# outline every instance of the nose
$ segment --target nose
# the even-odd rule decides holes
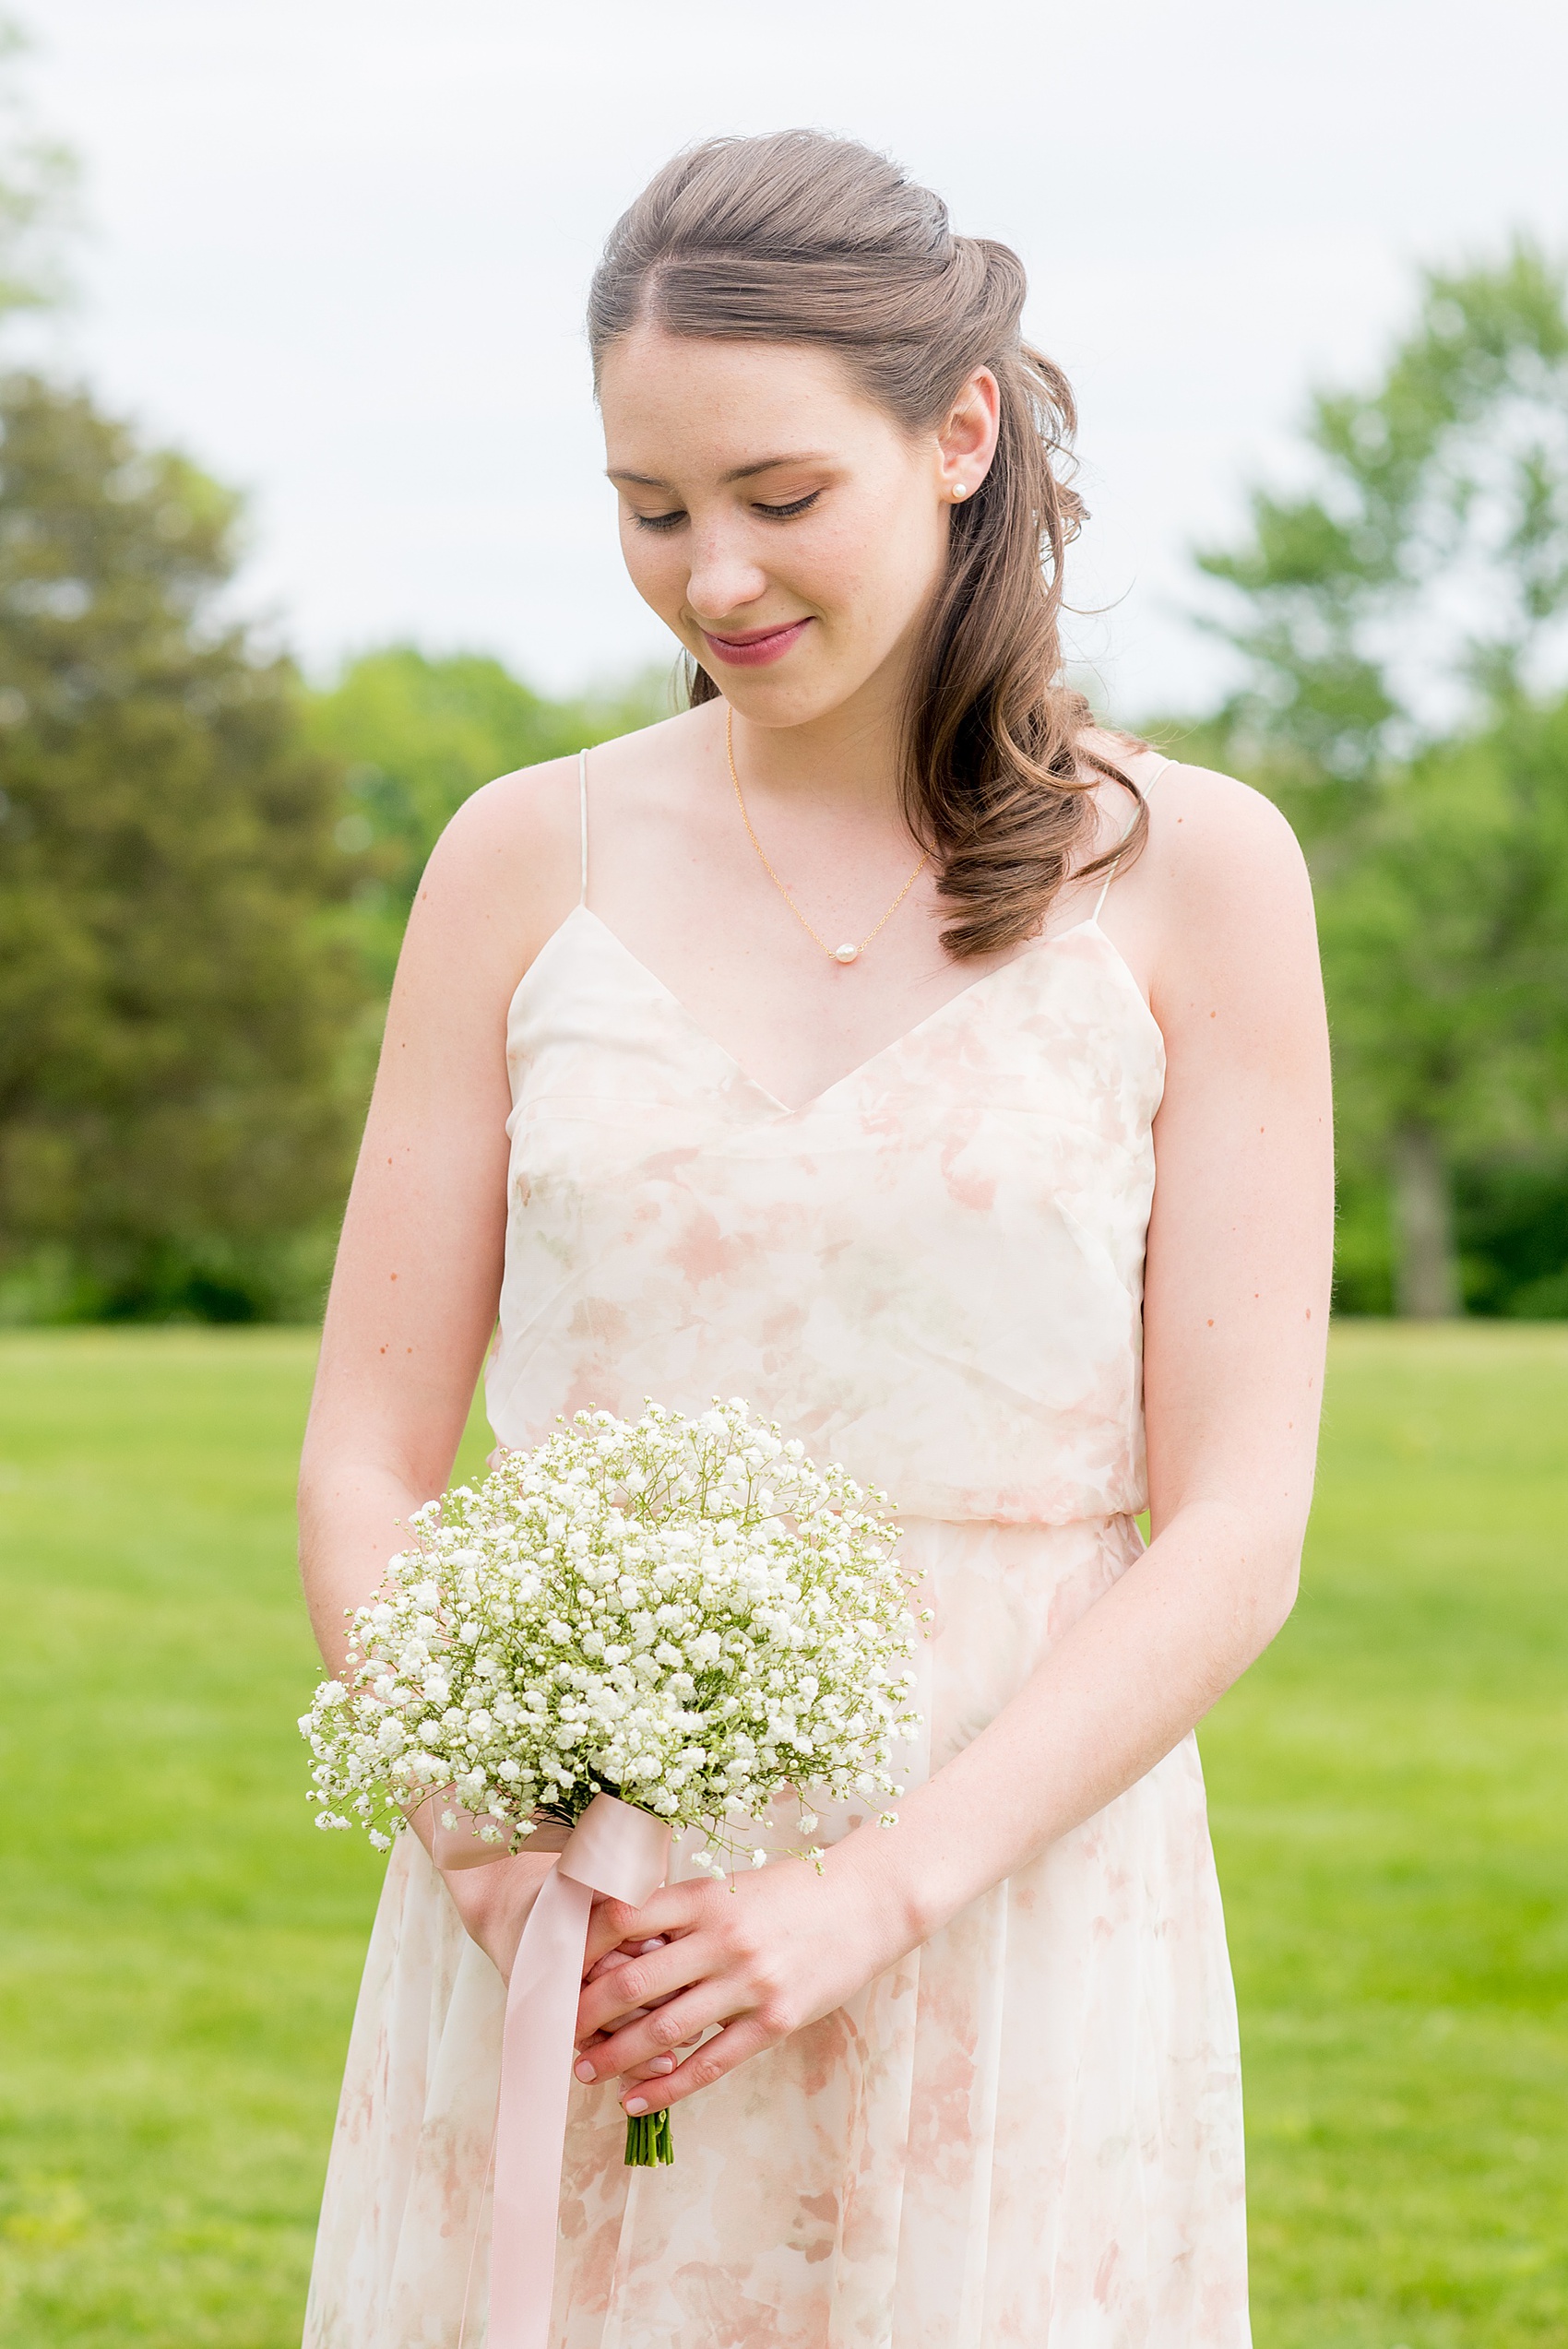
[[[723,516],[699,521],[694,516],[690,530],[686,599],[692,613],[702,623],[715,627],[736,619],[745,609],[757,603],[766,593],[769,578],[744,543],[742,534],[727,526]]]

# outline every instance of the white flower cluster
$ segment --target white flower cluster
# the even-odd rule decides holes
[[[300,1726],[312,1748],[319,1827],[365,1827],[379,1848],[407,1825],[406,1812],[432,1792],[483,1821],[481,1835],[516,1845],[541,1817],[573,1823],[601,1790],[709,1837],[699,1862],[717,1871],[737,1852],[734,1821],[761,1818],[781,1788],[872,1799],[901,1792],[888,1773],[891,1747],[914,1736],[911,1577],[897,1568],[885,1496],[810,1459],[737,1399],[690,1419],[649,1405],[636,1423],[585,1412],[534,1451],[510,1453],[477,1489],[460,1486],[415,1513],[413,1547],[392,1560],[381,1595],[353,1615],[347,1681],[325,1681]]]

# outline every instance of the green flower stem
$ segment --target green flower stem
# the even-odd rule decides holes
[[[672,2163],[674,2158],[669,2110],[627,2117],[624,2164],[630,2166],[649,2166]]]

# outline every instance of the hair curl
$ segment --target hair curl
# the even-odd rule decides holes
[[[608,346],[646,322],[681,337],[823,344],[837,352],[868,394],[910,433],[940,427],[972,373],[989,367],[1002,395],[998,446],[983,483],[951,513],[949,562],[924,620],[903,731],[902,769],[906,820],[937,863],[939,893],[954,909],[943,943],[956,958],[995,952],[1037,933],[1066,877],[1098,872],[1143,846],[1147,816],[1132,779],[1083,741],[1095,721],[1085,696],[1062,682],[1059,620],[1064,552],[1087,515],[1071,480],[1075,402],[1063,371],[1020,337],[1027,276],[1015,252],[993,240],[955,236],[941,199],[860,143],[797,130],[707,141],[673,158],[615,225],[591,284],[588,318],[596,384]],[[1090,792],[1106,777],[1125,786],[1137,803],[1126,843],[1076,867],[1073,860],[1094,827]],[[700,666],[691,679],[694,703],[718,697],[719,687]]]

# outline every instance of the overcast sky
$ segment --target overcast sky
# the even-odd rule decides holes
[[[672,649],[621,575],[580,324],[584,288],[604,232],[654,167],[694,136],[805,123],[848,131],[894,153],[946,196],[957,228],[1014,243],[1030,271],[1029,328],[1075,381],[1091,524],[1068,592],[1109,611],[1075,624],[1076,646],[1121,715],[1199,706],[1220,676],[1222,655],[1190,628],[1192,541],[1232,528],[1246,479],[1288,466],[1307,384],[1370,370],[1408,310],[1417,263],[1495,252],[1515,225],[1568,247],[1568,7],[1553,0],[16,0],[39,45],[28,76],[37,113],[83,156],[90,227],[66,349],[109,398],[252,494],[247,604],[276,615],[313,669],[391,635],[497,651],[546,688],[613,676]]]

